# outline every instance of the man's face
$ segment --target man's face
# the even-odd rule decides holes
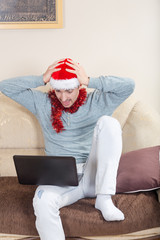
[[[76,89],[64,90],[55,90],[55,93],[58,99],[65,108],[68,108],[72,106],[77,99],[79,94],[79,88],[74,88]]]

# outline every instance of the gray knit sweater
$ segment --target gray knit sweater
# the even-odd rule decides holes
[[[110,76],[106,77],[102,76],[98,78],[90,78],[88,88],[94,88],[93,92],[88,93],[86,103],[78,109],[78,111],[72,114],[64,112],[62,114],[62,119],[64,127],[66,130],[60,133],[56,133],[52,126],[51,119],[51,104],[47,93],[44,93],[35,89],[36,88],[44,85],[43,76],[28,76],[24,77],[20,77],[6,80],[0,82],[0,91],[9,97],[22,105],[32,112],[38,119],[42,129],[45,143],[45,149],[46,155],[73,156],[76,158],[77,163],[82,163],[86,162],[91,146],[94,128],[98,119],[104,115],[111,115],[116,108],[134,91],[134,81],[130,79]]]

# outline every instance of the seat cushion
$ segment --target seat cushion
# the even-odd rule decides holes
[[[79,201],[69,206],[62,208],[60,212],[65,233],[67,237],[78,236],[91,236],[124,234],[156,227],[160,227],[160,206],[155,190],[150,192],[129,194],[118,194],[113,196],[113,200],[117,207],[123,211],[125,215],[125,220],[120,222],[105,222],[100,212],[94,208],[95,200],[94,198],[90,199],[88,198],[79,200]],[[16,177],[0,177],[0,232],[2,233],[26,235],[38,235],[35,226],[35,218],[32,205],[32,201],[36,187],[34,186],[20,185]]]

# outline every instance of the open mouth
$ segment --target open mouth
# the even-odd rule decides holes
[[[65,106],[66,107],[70,105],[70,100],[68,100],[63,102],[62,101],[63,106]]]

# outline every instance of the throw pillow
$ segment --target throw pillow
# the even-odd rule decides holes
[[[119,193],[127,193],[143,191],[147,191],[160,188],[160,146],[154,146],[133,151],[122,154],[119,165],[117,176],[117,185],[116,192]]]

